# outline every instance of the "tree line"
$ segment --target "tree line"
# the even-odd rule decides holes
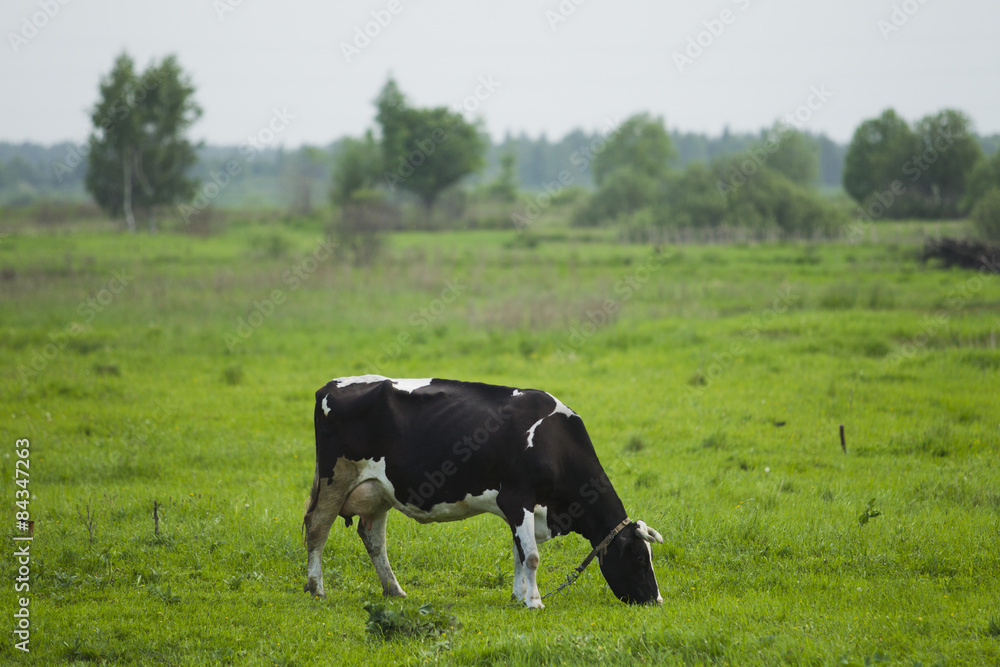
[[[231,149],[194,144],[186,135],[201,113],[191,81],[171,55],[139,71],[128,54],[121,54],[99,86],[100,96],[90,115],[93,128],[85,146],[63,144],[48,148],[0,143],[0,194],[8,204],[30,199],[33,191],[79,193],[82,188],[107,213],[125,218],[127,229],[136,230],[136,217],[147,219],[152,230],[156,211],[179,210],[186,221],[210,208],[233,202],[240,190],[260,193],[268,180],[294,213],[307,213],[328,200],[342,224],[360,229],[399,226],[401,209],[422,210],[422,223],[411,215],[408,224],[440,225],[442,219],[461,218],[469,201],[492,206],[521,229],[531,224],[555,202],[572,204],[571,221],[582,226],[616,224],[639,238],[672,229],[741,227],[762,234],[827,235],[843,227],[845,218],[952,218],[970,215],[979,223],[995,219],[1000,211],[1000,156],[997,137],[978,137],[967,115],[949,108],[910,124],[891,109],[860,124],[848,146],[779,123],[756,134],[724,132],[719,138],[667,130],[663,119],[641,113],[595,132],[573,131],[557,141],[511,135],[492,143],[481,125],[446,107],[415,108],[391,77],[374,100],[374,126],[361,136],[344,138],[324,148],[304,147],[297,150],[263,147],[240,159]],[[856,204],[851,208],[820,192],[841,186]]]

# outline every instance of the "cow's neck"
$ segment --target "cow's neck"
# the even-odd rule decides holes
[[[609,487],[578,521],[577,531],[590,542],[593,548],[602,542],[615,527],[628,517],[621,501],[613,489]]]

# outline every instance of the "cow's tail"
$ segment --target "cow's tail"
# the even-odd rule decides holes
[[[302,525],[302,533],[303,545],[308,548],[308,537],[309,519],[318,502],[320,484],[319,483],[318,462],[314,474],[314,479],[310,493],[304,504],[304,513]]]

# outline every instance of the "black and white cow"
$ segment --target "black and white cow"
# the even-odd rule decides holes
[[[334,519],[360,516],[358,531],[381,581],[384,595],[405,597],[387,559],[385,534],[388,511],[393,508],[422,523],[456,520],[487,512],[503,518],[512,529],[515,569],[513,597],[536,609],[543,606],[536,582],[538,544],[556,535],[578,532],[600,551],[600,568],[615,596],[627,603],[662,603],[652,566],[649,542],[663,542],[660,535],[641,521],[632,523],[598,460],[582,419],[555,397],[543,391],[437,379],[394,380],[375,375],[335,379],[317,392],[315,413],[316,465],[312,490],[305,507],[304,528],[308,557],[307,592],[323,597],[322,552]]]

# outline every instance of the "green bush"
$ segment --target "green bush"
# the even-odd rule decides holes
[[[1000,187],[994,187],[981,198],[973,210],[971,216],[976,229],[982,238],[989,241],[1000,241]]]

